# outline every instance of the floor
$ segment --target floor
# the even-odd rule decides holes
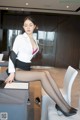
[[[35,102],[35,99],[37,96],[40,97],[41,100],[41,85],[39,81],[35,82],[30,82],[30,90],[29,94],[30,98],[30,105],[28,105],[29,115],[29,119],[27,120],[40,120],[41,116],[41,105],[37,105]],[[63,83],[63,79],[66,71],[66,69],[62,68],[46,67],[45,69],[49,71],[53,78],[56,82],[59,87],[61,87]],[[73,85],[72,94],[72,106],[77,107],[80,105],[80,102],[78,102],[80,97],[79,98],[80,94],[80,70],[78,70],[78,74]],[[1,72],[5,70],[7,68],[3,68],[1,69],[0,70]],[[40,69],[38,67],[35,69]],[[43,66],[42,69],[44,69]]]

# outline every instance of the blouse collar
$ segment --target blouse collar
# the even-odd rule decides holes
[[[24,37],[28,37],[28,36],[24,31],[23,35]]]
[[[23,36],[30,39],[26,32],[25,33],[24,31]],[[36,41],[35,37],[34,40]]]

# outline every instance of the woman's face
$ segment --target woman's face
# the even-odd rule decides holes
[[[34,26],[34,23],[28,19],[24,22],[24,23],[23,27],[25,31],[28,35],[31,35],[33,32],[36,26],[35,24]]]

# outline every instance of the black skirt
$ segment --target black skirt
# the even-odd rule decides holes
[[[23,70],[30,71],[31,69],[31,63],[27,63],[20,61],[17,59],[16,61],[15,68],[18,68]],[[9,77],[10,73],[8,73],[8,69],[7,68],[6,72]]]
[[[31,63],[27,63],[17,60],[16,61],[15,68],[19,68],[23,70],[27,70],[28,71],[29,70],[30,72],[31,68]]]

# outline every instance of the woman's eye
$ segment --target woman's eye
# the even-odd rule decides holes
[[[30,25],[31,28],[33,25]]]
[[[24,27],[32,27],[34,25],[24,25]]]
[[[24,26],[27,27],[27,25]]]

